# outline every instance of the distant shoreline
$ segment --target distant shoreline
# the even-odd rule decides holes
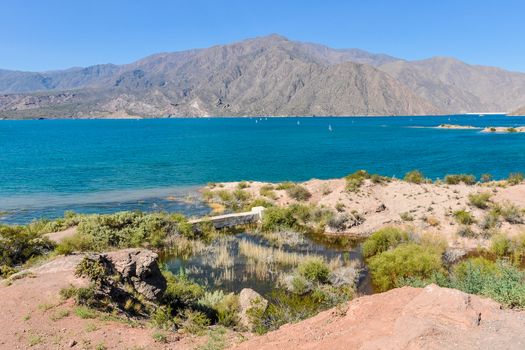
[[[438,117],[463,117],[484,116],[488,114],[469,114],[441,114],[419,115],[336,115],[332,116],[324,115],[311,115],[295,116],[291,115],[275,116],[264,115],[252,116],[193,116],[161,117],[142,117],[138,116],[122,117],[29,117],[25,118],[15,117],[0,117],[0,121],[21,120],[145,120],[168,119],[248,119],[270,118],[274,119],[289,118],[401,118]],[[507,114],[490,114],[490,116],[501,116],[516,117]]]

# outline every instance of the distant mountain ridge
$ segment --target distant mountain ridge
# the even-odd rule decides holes
[[[457,60],[437,58],[412,62],[381,54],[375,54],[357,49],[333,49],[323,45],[291,41],[277,34],[224,45],[180,52],[155,54],[129,64],[121,65],[105,64],[59,71],[36,73],[0,70],[0,118],[82,118],[103,117],[262,116],[316,115],[321,116],[364,115],[422,115],[479,111],[486,112],[512,111],[525,104],[525,74],[510,72],[495,68],[469,65]]]

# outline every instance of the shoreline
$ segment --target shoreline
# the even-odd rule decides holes
[[[0,117],[0,121],[29,120],[110,120],[145,120],[168,119],[240,119],[269,118],[275,119],[290,118],[401,118],[438,117],[467,117],[484,116],[487,114],[430,114],[428,115],[305,115],[301,116],[285,115],[281,116],[261,115],[226,116],[194,116],[146,117],[137,116],[127,117],[71,117],[36,117],[20,118]],[[489,114],[492,116],[498,116],[517,117],[506,114]]]

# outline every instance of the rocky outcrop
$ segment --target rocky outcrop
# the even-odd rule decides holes
[[[326,311],[314,317],[295,324],[288,324],[263,336],[246,341],[234,348],[256,350],[269,349],[330,349],[334,350],[343,349],[523,349],[525,345],[525,313],[502,309],[499,304],[491,300],[454,290],[431,285],[423,289],[407,287],[392,290],[388,292],[354,299],[344,308],[340,307]]]
[[[139,249],[128,249],[99,255],[109,263],[110,269],[119,274],[123,280],[131,283],[137,292],[144,296],[147,300],[159,300],[166,288],[166,281],[162,275],[157,263],[158,255],[149,250]]]
[[[262,314],[266,309],[268,305],[268,301],[264,298],[258,293],[252,289],[248,288],[244,288],[239,295],[239,312],[240,324],[248,329],[252,329],[254,324],[254,320],[257,316]]]
[[[125,303],[128,299],[132,298],[138,299],[137,293],[148,302],[155,302],[160,300],[166,288],[166,281],[159,268],[157,262],[158,255],[146,249],[127,249],[114,252],[87,255],[80,263],[77,267],[77,275],[89,278],[94,284],[98,295],[109,299],[118,305]]]

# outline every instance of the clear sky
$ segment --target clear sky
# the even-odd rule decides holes
[[[284,35],[290,39],[322,43],[335,48],[360,48],[368,51],[385,53],[407,59],[420,59],[432,56],[453,56],[470,63],[500,66],[507,69],[525,72],[525,0],[345,0],[301,1],[247,0],[241,1],[209,0],[0,0],[0,68],[24,70],[48,70],[102,63],[127,63],[153,53],[211,46],[274,33]]]

